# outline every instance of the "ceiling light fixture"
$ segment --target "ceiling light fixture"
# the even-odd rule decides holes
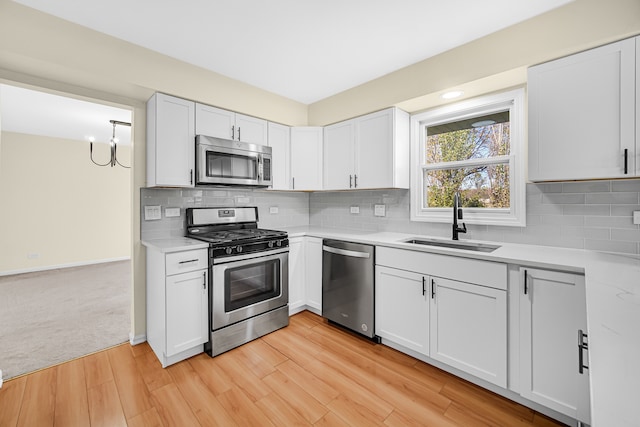
[[[487,126],[495,124],[497,122],[494,120],[480,120],[482,121],[478,121],[471,124],[471,126],[475,128]]]
[[[440,97],[443,99],[454,99],[459,97],[463,95],[464,93],[463,91],[459,90],[452,90],[454,91],[450,91],[443,93]]]
[[[90,158],[93,163],[99,166],[109,166],[114,167],[116,164],[124,168],[130,168],[130,166],[126,166],[120,163],[117,158],[117,144],[119,141],[115,134],[117,125],[126,126],[131,126],[131,123],[114,120],[110,120],[110,122],[113,126],[113,130],[112,137],[110,140],[110,161],[104,164],[97,163],[93,158],[93,143],[96,139],[93,137],[89,137],[90,147]]]

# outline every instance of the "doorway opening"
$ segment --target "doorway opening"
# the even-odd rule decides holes
[[[0,367],[6,379],[69,360],[127,341],[131,325],[131,306],[132,154],[131,127],[124,125],[133,121],[131,109],[19,86],[0,84],[0,195],[4,208],[0,210],[0,233],[3,237],[0,253]],[[110,162],[116,144],[117,162]]]

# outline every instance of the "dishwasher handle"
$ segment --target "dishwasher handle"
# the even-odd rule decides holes
[[[336,248],[325,245],[322,246],[324,252],[329,252],[334,254],[341,255],[358,258],[370,258],[370,253],[365,252],[361,252],[348,250]]]

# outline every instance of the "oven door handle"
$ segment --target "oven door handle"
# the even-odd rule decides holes
[[[228,263],[253,259],[259,259],[273,255],[277,255],[288,252],[290,248],[286,247],[284,248],[276,249],[268,251],[262,252],[256,252],[234,256],[218,258],[214,258],[212,262],[213,265],[225,264]]]

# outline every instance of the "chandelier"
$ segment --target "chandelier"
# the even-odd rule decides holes
[[[130,166],[126,166],[120,163],[117,158],[117,145],[119,140],[116,136],[116,126],[118,125],[131,127],[131,123],[114,120],[109,121],[113,126],[113,130],[112,137],[110,140],[110,160],[106,163],[102,164],[97,162],[93,159],[93,142],[95,142],[95,137],[89,137],[90,147],[90,158],[92,162],[96,165],[101,166],[106,166],[110,165],[112,167],[118,165],[124,168],[130,168]]]

